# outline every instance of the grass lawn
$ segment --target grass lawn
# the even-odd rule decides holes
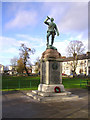
[[[86,88],[88,78],[63,78],[63,80],[62,81],[65,88]]]
[[[33,90],[31,89],[36,90],[37,89],[40,82],[40,77],[29,76],[25,77],[27,76],[23,77],[25,76],[2,76],[2,89],[3,91],[10,90]],[[86,86],[86,84],[87,78],[63,78],[63,84],[65,88],[85,88]],[[82,84],[80,84],[81,82],[82,80]]]
[[[20,90],[18,89],[22,90],[26,89],[25,90],[37,89],[40,82],[40,77],[27,76],[23,77],[25,76],[2,76],[2,90]]]

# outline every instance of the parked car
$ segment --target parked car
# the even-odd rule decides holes
[[[69,75],[62,73],[63,78],[64,77],[67,77]]]
[[[73,77],[73,73],[72,72],[69,76],[69,77]],[[74,77],[77,77],[77,74],[75,72]]]
[[[73,77],[73,73],[72,72],[69,76],[69,77]]]

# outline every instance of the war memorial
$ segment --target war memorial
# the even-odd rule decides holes
[[[57,26],[54,22],[54,19],[47,16],[46,20],[44,22],[47,26],[48,24],[47,36],[47,40],[46,49],[42,54],[42,56],[40,62],[40,83],[38,87],[38,90],[32,90],[32,92],[26,94],[29,96],[39,101],[46,102],[51,101],[49,102],[54,101],[58,101],[77,98],[79,96],[75,95],[74,95],[70,92],[66,91],[63,84],[62,83],[62,62],[63,60],[60,53],[58,52],[57,48],[53,46],[54,41],[55,37],[55,35],[59,36],[59,32]],[[50,42],[50,35],[51,37],[51,45]]]

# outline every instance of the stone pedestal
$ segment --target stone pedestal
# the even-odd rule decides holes
[[[63,84],[62,83],[62,62],[63,60],[61,58],[61,54],[55,49],[48,49],[44,52],[43,52],[41,60],[41,64],[39,65],[41,65],[40,78],[40,85],[38,87],[38,91],[47,92],[54,92],[54,89],[56,86],[60,88],[61,92],[65,91],[64,88]]]

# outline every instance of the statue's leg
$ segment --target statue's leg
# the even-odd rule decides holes
[[[52,35],[51,45],[53,45],[54,41],[54,36],[55,36],[53,32]]]
[[[50,32],[48,32],[47,35],[47,47],[49,44],[49,40]]]

